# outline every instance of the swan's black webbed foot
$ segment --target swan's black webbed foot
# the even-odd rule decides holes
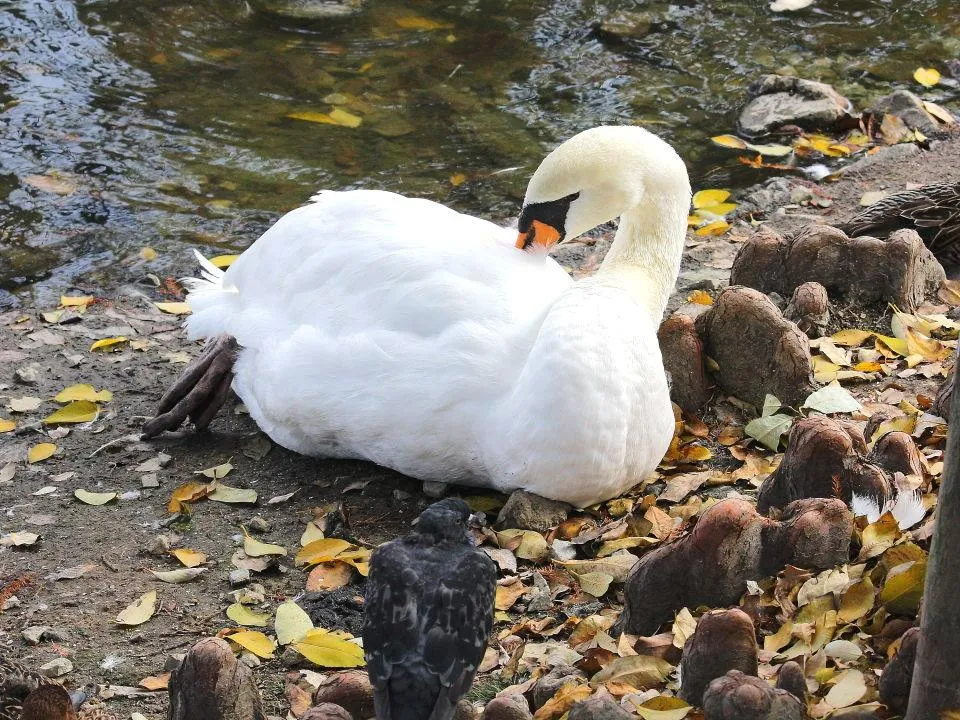
[[[208,342],[200,356],[186,368],[184,372],[162,397],[155,416],[144,424],[142,430],[144,438],[152,438],[167,430],[176,430],[188,417],[198,430],[205,429],[224,403],[229,393],[233,377],[232,369],[236,358],[238,344],[232,336],[220,335]]]

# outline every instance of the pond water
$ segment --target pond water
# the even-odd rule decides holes
[[[342,0],[340,16],[312,19],[293,16],[316,5],[312,0],[0,0],[0,308],[34,292],[44,301],[69,284],[96,291],[133,264],[160,275],[194,246],[212,255],[243,250],[281,213],[301,203],[318,188],[374,187],[427,197],[485,217],[506,218],[515,214],[527,179],[546,149],[578,130],[602,123],[642,123],[675,144],[687,161],[696,187],[741,187],[763,179],[768,171],[746,168],[733,153],[707,142],[710,135],[732,131],[745,88],[760,73],[785,70],[831,83],[860,106],[896,87],[920,88],[910,79],[914,69],[960,55],[960,19],[955,0],[822,0],[800,13],[772,13],[765,2],[509,0]],[[941,86],[925,96],[954,103],[957,89]],[[314,120],[333,117],[340,125],[288,117],[300,113]],[[157,259],[141,260],[143,247],[156,249]]]

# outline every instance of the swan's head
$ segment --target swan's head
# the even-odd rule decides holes
[[[603,126],[581,132],[560,145],[545,158],[529,182],[519,220],[517,247],[523,249],[548,249],[558,242],[575,238],[639,205],[646,194],[652,192],[665,193],[680,200],[685,215],[689,200],[689,182],[684,164],[671,146],[645,129],[634,126]]]

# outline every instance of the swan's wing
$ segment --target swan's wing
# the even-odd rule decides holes
[[[336,338],[358,333],[399,333],[407,336],[436,337],[463,325],[479,322],[490,328],[506,329],[541,313],[572,281],[552,259],[520,252],[511,245],[515,234],[492,223],[456,212],[436,203],[380,191],[326,192],[317,195],[312,203],[286,214],[235,262],[220,280],[222,291],[191,295],[194,315],[188,323],[193,337],[225,332],[235,336],[241,345],[253,345],[286,329],[311,325]]]

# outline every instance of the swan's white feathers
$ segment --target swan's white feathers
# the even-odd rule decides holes
[[[927,513],[920,491],[901,491],[895,497],[882,505],[874,498],[855,494],[852,496],[851,507],[854,517],[865,516],[870,523],[876,522],[884,513],[891,512],[901,531],[906,531],[921,521]]]

